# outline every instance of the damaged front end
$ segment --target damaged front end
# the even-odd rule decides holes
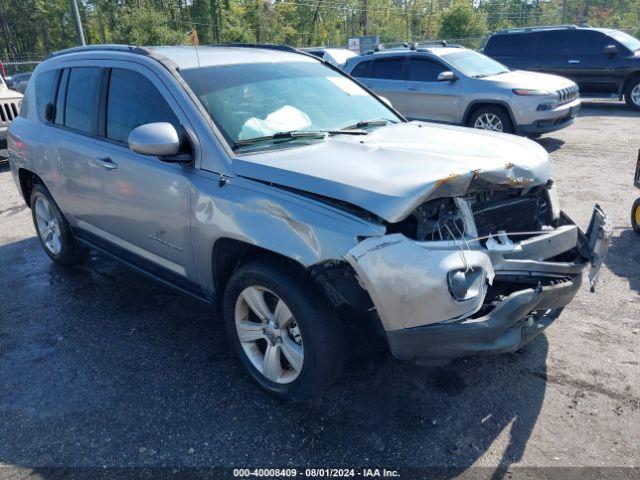
[[[474,186],[462,197],[431,200],[421,205],[403,221],[388,225],[387,235],[365,239],[346,254],[345,258],[368,293],[380,319],[394,356],[424,364],[442,364],[463,356],[515,351],[544,330],[573,298],[581,284],[583,270],[590,266],[589,279],[593,290],[611,235],[611,225],[599,206],[595,207],[586,235],[559,209],[555,188],[550,183],[532,188],[504,186],[490,190],[485,186]]]

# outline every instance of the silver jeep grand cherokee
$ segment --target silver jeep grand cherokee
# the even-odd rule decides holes
[[[339,71],[306,54],[275,47],[148,48],[105,46],[65,50],[39,65],[27,90],[21,113],[9,131],[11,170],[18,188],[30,206],[39,239],[48,257],[67,266],[84,261],[88,247],[100,250],[161,281],[220,307],[233,348],[254,380],[271,393],[298,401],[315,396],[338,376],[348,352],[344,327],[356,323],[365,343],[380,334],[397,358],[428,364],[442,364],[463,356],[517,350],[546,328],[572,299],[581,284],[582,272],[590,264],[592,284],[612,234],[605,216],[597,206],[586,235],[560,210],[551,175],[551,158],[538,144],[515,136],[407,121],[379,98]]]
[[[416,45],[406,48],[395,48],[373,52],[349,59],[343,69],[377,93],[389,99],[398,110],[408,118],[469,126],[474,128],[533,136],[537,136],[564,128],[573,124],[581,106],[578,87],[574,82],[559,76],[533,72],[513,70],[482,54],[462,47],[429,44],[424,46]]]

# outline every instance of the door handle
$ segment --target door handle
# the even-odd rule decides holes
[[[579,64],[580,62],[580,60],[576,59],[572,59],[568,60],[568,63],[571,64]]]
[[[411,87],[411,86],[407,88],[407,90],[412,91],[418,91],[419,89],[419,87]]]
[[[107,170],[113,170],[117,168],[117,164],[107,157],[103,157],[105,158],[97,158],[89,160],[90,165],[103,168]]]

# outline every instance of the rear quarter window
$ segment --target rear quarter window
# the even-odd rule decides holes
[[[60,70],[50,70],[40,73],[35,80],[35,101],[37,113],[39,120],[43,122],[45,121],[45,112],[48,104],[54,104],[56,96],[60,73]],[[23,104],[27,103],[24,99]]]
[[[351,75],[355,77],[366,77],[368,74],[369,67],[371,63],[371,61],[364,61],[359,63],[358,63],[354,69],[352,70]]]

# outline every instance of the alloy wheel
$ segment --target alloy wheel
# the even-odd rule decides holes
[[[48,200],[42,196],[38,196],[35,202],[35,211],[38,234],[42,242],[50,253],[54,255],[60,254],[62,248],[60,228],[58,220]]]
[[[302,370],[304,359],[304,348],[300,329],[288,306],[273,292],[258,285],[245,288],[237,298],[235,308],[235,325],[237,334],[244,352],[252,364],[264,377],[273,382],[281,384],[291,383],[299,376]]]
[[[631,99],[634,104],[640,106],[640,84],[639,84],[635,86],[631,92]]]
[[[503,124],[500,118],[496,115],[492,113],[488,112],[484,113],[477,118],[474,124],[474,128],[500,132],[502,132],[504,128]]]

